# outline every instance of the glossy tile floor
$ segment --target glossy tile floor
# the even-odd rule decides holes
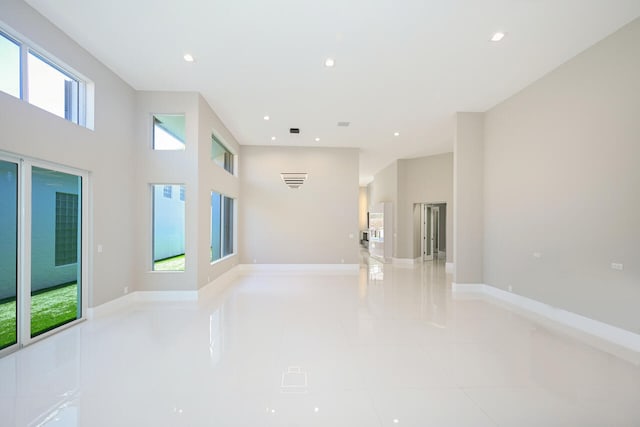
[[[487,301],[452,298],[450,280],[441,262],[407,267],[384,265],[365,258],[359,275],[253,273],[241,276],[223,293],[195,303],[146,303],[79,325],[0,360],[0,426],[364,426],[640,426],[640,368],[547,328]]]

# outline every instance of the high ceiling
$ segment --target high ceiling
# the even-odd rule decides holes
[[[136,89],[145,90],[196,91],[202,94],[241,144],[352,147],[360,148],[360,176],[362,185],[393,160],[452,151],[453,115],[456,111],[485,111],[639,16],[640,0],[324,0],[311,2],[303,0],[133,0],[88,1],[84,0],[25,0]],[[488,41],[496,30],[508,33],[500,43]],[[323,66],[327,57],[336,59],[333,69]],[[289,127],[300,127],[300,135],[288,135]],[[184,62],[184,53],[193,54],[195,63]],[[337,127],[339,121],[351,122],[349,127]]]

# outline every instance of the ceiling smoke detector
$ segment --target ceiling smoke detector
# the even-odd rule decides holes
[[[281,173],[281,177],[284,183],[293,189],[298,189],[306,180],[309,174],[305,173]]]

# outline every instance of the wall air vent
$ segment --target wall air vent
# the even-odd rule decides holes
[[[339,127],[349,127],[350,123],[351,122],[344,121],[340,121],[342,122],[338,122],[337,125]]]
[[[281,173],[281,177],[284,183],[293,189],[297,189],[306,181],[308,174],[306,173]]]
[[[300,129],[298,128],[290,128],[290,134],[298,134],[300,133]]]

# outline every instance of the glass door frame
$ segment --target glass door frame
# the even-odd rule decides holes
[[[18,202],[17,303],[17,343],[0,351],[0,357],[73,326],[87,319],[90,259],[90,176],[89,172],[70,167],[17,155],[0,151],[0,160],[18,164]],[[81,179],[80,228],[80,282],[80,316],[76,319],[31,338],[31,291],[32,207],[32,167],[41,168],[77,176]]]
[[[22,190],[23,184],[21,181],[22,161],[20,157],[0,151],[0,161],[16,164],[17,168],[16,182],[17,188],[16,213],[17,221],[16,250],[16,343],[15,343],[0,350],[0,357],[13,352],[20,348],[21,344],[21,333],[22,327],[21,323],[22,311],[21,303],[22,283],[22,268],[21,264],[22,254],[22,240],[23,218],[20,212],[23,212],[22,205]]]

